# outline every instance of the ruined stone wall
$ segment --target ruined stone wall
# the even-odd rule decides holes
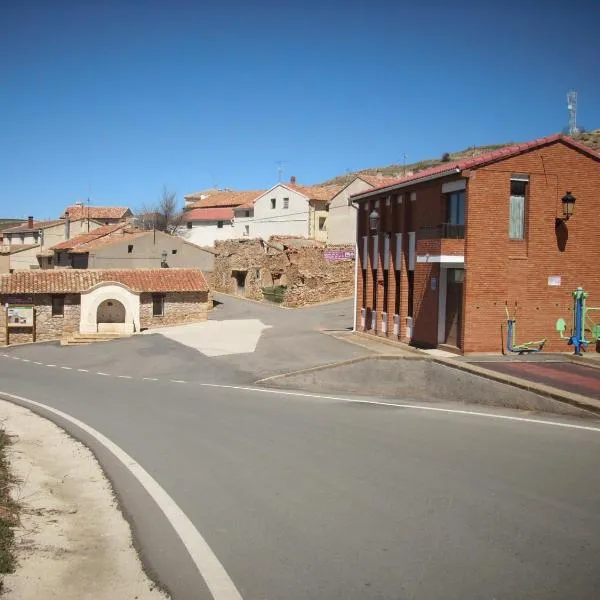
[[[269,242],[258,239],[245,239],[217,242],[213,285],[215,290],[259,300],[264,298],[262,287],[286,286],[283,305],[295,307],[352,296],[354,289],[354,259],[335,261],[326,260],[323,253],[327,249],[353,250],[353,246],[342,246],[328,247],[300,239],[296,240],[272,238]]]
[[[80,296],[76,294],[65,294],[64,312],[62,316],[52,316],[51,294],[35,294],[27,304],[35,306],[36,334],[36,341],[59,340],[63,335],[72,333],[79,330],[80,318]],[[29,343],[33,341],[33,332],[31,328],[11,327],[7,329],[9,334],[9,344]],[[0,296],[0,303],[2,307],[0,318],[0,345],[5,345],[7,327],[5,302],[11,302],[10,296]]]
[[[203,321],[207,320],[207,315],[209,308],[209,292],[172,292],[164,294],[164,316],[153,316],[153,302],[151,293],[142,293],[140,296],[140,324],[142,328],[148,328],[180,324]]]

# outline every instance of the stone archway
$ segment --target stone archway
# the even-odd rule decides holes
[[[96,322],[97,321],[99,331],[106,329],[106,325],[125,324],[126,312],[125,306],[119,301],[115,299],[108,299],[103,301],[98,305]]]

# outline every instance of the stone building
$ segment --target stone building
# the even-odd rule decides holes
[[[244,239],[216,242],[215,270],[213,274],[215,290],[258,300],[265,299],[265,289],[281,286],[284,306],[294,307],[352,296],[354,281],[354,246],[328,246],[314,241],[301,238],[284,238],[272,237],[267,241],[260,239]]]
[[[206,320],[211,303],[208,286],[202,272],[197,269],[147,269],[83,270],[59,269],[22,271],[0,276],[0,303],[3,307],[0,316],[0,343],[18,343],[58,339],[77,333],[105,333],[132,334],[148,328]]]

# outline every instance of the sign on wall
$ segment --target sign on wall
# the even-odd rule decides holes
[[[548,286],[557,286],[555,287],[561,286],[561,276],[555,276],[557,275],[553,276],[549,276],[548,279]]]
[[[7,306],[7,321],[8,327],[34,327],[34,306]]]
[[[323,257],[324,255],[325,260],[332,261],[349,260],[355,258],[355,252],[353,248],[349,250],[324,250]]]

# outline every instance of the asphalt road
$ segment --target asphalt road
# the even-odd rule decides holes
[[[104,354],[113,343],[80,349],[77,357],[88,362],[84,372],[69,364],[75,354],[47,345],[13,348],[0,355],[0,390],[50,405],[94,427],[127,452],[154,477],[191,520],[221,562],[244,600],[363,600],[562,599],[597,600],[600,587],[600,430],[594,423],[552,418],[558,426],[515,417],[518,412],[481,410],[490,416],[465,412],[463,406],[435,405],[448,411],[365,403],[257,390],[246,385],[224,384],[236,357],[201,359],[195,377],[183,383],[169,381],[167,371],[144,381],[146,355]],[[119,462],[87,434],[71,424],[67,428],[90,445],[113,482],[146,567],[178,600],[207,599],[211,596],[180,540],[150,497]],[[336,305],[310,315],[266,307],[274,324],[271,340],[276,345],[295,329],[321,327],[326,310],[335,312]],[[176,355],[172,365],[191,376],[194,352],[174,345],[154,350]],[[240,355],[240,373],[250,374],[250,367]],[[118,377],[124,362],[131,374]],[[40,360],[46,351],[53,362]],[[95,352],[102,365],[93,365]],[[314,331],[315,341],[326,337]],[[219,387],[201,385],[206,380]]]

